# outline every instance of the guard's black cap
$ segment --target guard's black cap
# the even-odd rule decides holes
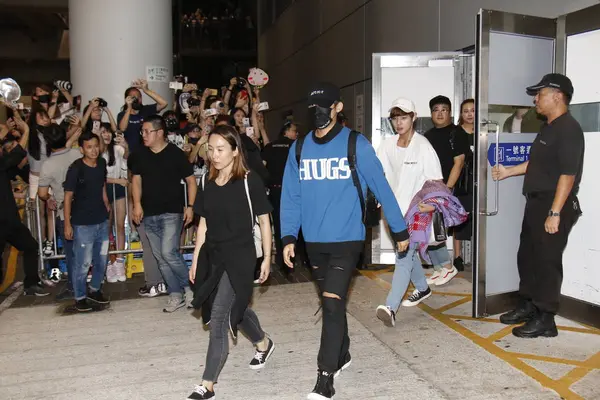
[[[330,108],[334,103],[341,100],[341,96],[340,89],[336,86],[330,83],[320,83],[313,86],[309,92],[308,97],[308,104],[309,108],[314,105],[326,108]]]
[[[526,87],[527,94],[531,96],[535,96],[542,89],[547,87],[557,89],[562,92],[570,98],[573,96],[574,90],[571,80],[567,76],[557,73],[551,73],[544,76],[538,84],[532,86]]]

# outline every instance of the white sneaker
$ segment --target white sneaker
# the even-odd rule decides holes
[[[386,326],[390,327],[394,327],[395,325],[395,312],[390,309],[390,307],[382,305],[379,305],[376,310],[376,314],[379,320],[381,320]]]
[[[107,282],[111,283],[115,283],[118,281],[117,274],[116,276],[115,264],[111,263],[110,262],[107,266],[106,273],[106,278]]]
[[[126,280],[125,266],[123,262],[117,261],[113,266],[113,270],[117,280],[120,282],[125,282]]]
[[[435,281],[435,286],[440,286],[445,284],[449,282],[458,274],[458,270],[454,267],[451,268],[453,269],[449,269],[443,268],[439,278]]]
[[[431,276],[427,278],[427,284],[430,285],[435,284],[436,281],[440,278],[442,271],[443,270],[435,270]]]
[[[156,285],[156,290],[158,294],[159,295],[163,295],[168,293],[167,289],[166,284],[162,283],[158,283],[160,284]]]
[[[59,268],[52,268],[51,273],[49,279],[51,281],[55,284],[59,283],[61,279],[62,274]]]
[[[44,243],[43,253],[45,257],[50,257],[54,255],[54,245],[53,241],[47,240]]]

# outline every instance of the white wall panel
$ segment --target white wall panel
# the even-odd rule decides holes
[[[600,49],[600,30],[569,36],[567,42],[567,53],[566,72],[572,81],[575,90],[572,102],[573,104],[592,103],[600,102],[600,79],[598,79],[598,66],[600,63],[600,54],[597,49]]]

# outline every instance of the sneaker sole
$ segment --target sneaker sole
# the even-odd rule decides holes
[[[307,400],[331,400],[331,398],[329,397],[325,397],[325,396],[314,393],[310,393],[307,397]]]
[[[432,292],[430,292],[430,293],[423,297],[419,300],[415,302],[407,303],[402,302],[402,306],[407,307],[412,307],[416,306],[428,298],[432,295]]]
[[[516,329],[513,329],[512,334],[516,337],[528,339],[536,338],[541,337],[557,337],[558,335],[558,331],[556,330],[549,330],[532,334],[525,334],[520,332],[516,330],[518,328],[514,328]]]
[[[349,361],[340,368],[334,375],[334,379],[339,377],[339,376],[342,372],[348,368],[349,368],[352,363],[352,359]]]
[[[390,327],[394,327],[395,325],[392,316],[386,312],[387,311],[382,308],[378,308],[376,311],[377,318],[383,322],[385,326]]]
[[[183,302],[175,308],[171,310],[167,310],[165,307],[163,310],[163,312],[168,313],[172,313],[176,311],[181,308],[186,306],[185,302]]]
[[[92,298],[88,297],[87,299],[92,302],[96,304],[106,305],[111,303],[110,302],[109,300],[102,302]]]
[[[250,369],[255,370],[259,370],[264,368],[266,364],[273,352],[275,348],[275,345],[274,342],[271,348],[267,354],[263,363],[258,365],[249,365]]]

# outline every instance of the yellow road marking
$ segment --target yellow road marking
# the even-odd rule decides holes
[[[567,359],[531,354],[511,352],[506,352],[511,353],[521,359],[539,361],[555,363],[574,366],[579,367],[586,367],[586,362],[582,361]]]
[[[487,338],[482,337],[453,320],[457,319],[472,320],[500,323],[498,319],[486,318],[481,319],[470,317],[444,314],[443,312],[472,300],[469,296],[438,309],[433,308],[424,303],[419,304],[419,308],[427,313],[437,320],[475,343],[490,353],[513,366],[528,376],[536,380],[543,386],[553,390],[566,400],[584,400],[582,397],[570,390],[570,386],[582,378],[595,368],[600,368],[600,352],[584,362],[533,355],[508,352],[494,344],[495,338],[505,334],[513,327],[507,327]],[[524,362],[520,358],[574,365],[578,367],[559,380],[552,379],[533,367]],[[391,289],[391,284],[372,273],[366,273],[360,273],[371,279],[386,290]],[[589,329],[570,328],[564,330],[573,330],[584,333],[596,333]]]
[[[506,326],[499,331],[487,337],[487,339],[493,342],[494,342],[503,338],[507,336],[512,333],[512,328],[513,330],[514,326]]]

